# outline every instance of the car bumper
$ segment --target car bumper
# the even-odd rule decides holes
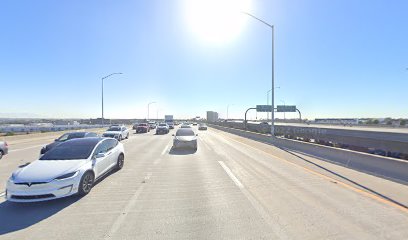
[[[157,129],[156,132],[156,134],[167,134],[168,132],[168,130],[166,129]]]
[[[7,201],[16,202],[33,202],[46,201],[65,197],[73,195],[78,193],[79,180],[80,178],[76,177],[68,180],[55,181],[57,180],[47,183],[39,184],[34,184],[30,186],[21,184],[16,184],[10,181],[7,182],[6,193],[5,197]]]
[[[173,144],[173,148],[193,148],[193,149],[197,147],[197,142],[195,141],[174,141]]]
[[[119,136],[121,135],[103,135],[103,137],[108,138],[120,139],[119,138]]]

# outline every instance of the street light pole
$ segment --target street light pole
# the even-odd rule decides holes
[[[280,100],[282,103],[283,101],[284,106],[286,106],[286,104],[284,100]],[[285,113],[287,112],[284,112],[284,120],[286,120],[286,118]]]
[[[148,111],[147,120],[151,119],[150,118],[150,104],[153,104],[157,102],[149,102],[148,105]]]
[[[274,25],[272,25],[257,17],[247,12],[242,12],[242,13],[247,15],[269,27],[271,29],[272,41],[272,48],[271,52],[272,58],[272,66],[271,70],[272,74],[271,93],[271,103],[272,107],[271,112],[271,137],[274,137],[275,130],[274,121]]]
[[[269,105],[269,93],[270,93],[272,89],[271,89],[267,91],[267,105]],[[267,112],[267,121],[269,121],[269,112]],[[275,89],[279,89],[281,87],[278,86],[276,87],[275,88]]]
[[[122,73],[113,73],[111,74],[110,74],[104,77],[102,77],[101,82],[102,82],[101,86],[102,84],[102,90],[101,88],[102,92],[102,127],[104,124],[104,79],[105,79],[114,75],[119,74],[124,74]]]
[[[228,104],[227,107],[227,121],[229,118],[229,107],[235,105],[233,104]]]

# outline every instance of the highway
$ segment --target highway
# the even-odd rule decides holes
[[[132,130],[130,139],[122,141],[126,149],[125,166],[121,171],[115,172],[100,181],[87,196],[80,198],[76,196],[47,202],[28,204],[16,204],[0,199],[0,239],[177,239],[352,239],[408,239],[408,186],[379,178],[316,159],[312,157],[279,149],[273,146],[210,128],[206,131],[198,131],[198,152],[171,149],[173,129],[168,135],[154,135],[154,130],[146,134],[135,134]],[[19,166],[38,157],[41,146],[52,141],[60,132],[41,137],[30,136],[10,140],[11,150],[0,162],[0,196],[11,172]]]

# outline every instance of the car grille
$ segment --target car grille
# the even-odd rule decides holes
[[[103,136],[106,137],[113,138],[116,136],[113,134],[104,134]]]
[[[22,182],[20,183],[14,183],[17,185],[25,185],[29,186],[29,187],[33,185],[45,184],[48,182]]]
[[[12,195],[11,198],[15,199],[28,200],[39,199],[52,198],[56,196],[53,194],[44,194],[42,195]]]

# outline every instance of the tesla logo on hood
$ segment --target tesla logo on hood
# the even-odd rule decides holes
[[[29,187],[33,184],[30,182],[28,182],[27,185]]]

